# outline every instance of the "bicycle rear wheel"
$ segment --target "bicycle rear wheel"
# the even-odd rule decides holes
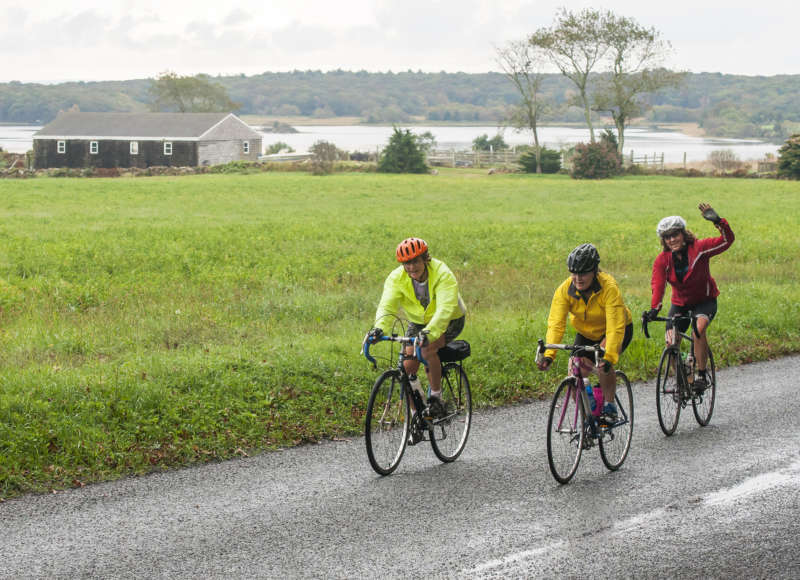
[[[431,443],[433,451],[442,462],[452,462],[460,455],[464,448],[470,431],[472,413],[470,385],[466,374],[461,365],[454,363],[448,363],[443,366],[442,379],[442,400],[447,413],[445,417],[435,420],[431,433]]]
[[[617,470],[625,460],[629,451],[632,438],[634,423],[634,406],[631,385],[626,375],[621,370],[616,370],[617,389],[615,399],[618,410],[618,419],[602,436],[599,441],[599,450],[603,462],[609,470]]]
[[[365,437],[367,453],[371,465],[376,472],[382,475],[387,475],[393,472],[399,464],[405,450],[408,436],[410,408],[408,399],[405,395],[399,370],[387,370],[376,380],[369,398],[365,423]]]
[[[715,366],[712,352],[709,345],[708,350],[708,360],[706,374],[708,385],[703,393],[695,396],[692,400],[692,404],[695,417],[698,423],[702,426],[708,426],[714,409],[716,389]]]
[[[573,376],[563,380],[554,394],[549,411],[547,433],[547,451],[549,467],[554,478],[561,484],[566,484],[574,475],[578,467],[586,434],[584,427],[584,409],[579,399],[580,394]]]
[[[681,397],[678,374],[680,362],[676,351],[668,347],[662,352],[658,373],[656,389],[656,402],[659,424],[664,434],[670,436],[674,433],[679,420],[681,408]]]

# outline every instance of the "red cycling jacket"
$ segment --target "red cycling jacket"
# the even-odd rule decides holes
[[[654,263],[651,281],[652,294],[651,308],[661,309],[666,283],[669,282],[672,287],[671,303],[675,305],[686,306],[697,304],[718,296],[719,291],[714,280],[710,275],[709,262],[710,257],[722,253],[732,245],[735,237],[726,219],[723,218],[715,227],[720,231],[721,236],[714,238],[699,239],[688,246],[688,254],[689,268],[682,282],[678,280],[674,269],[672,252],[664,251],[658,255]]]

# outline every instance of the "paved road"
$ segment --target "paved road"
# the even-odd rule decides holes
[[[655,415],[652,383],[634,385],[637,413],[632,452],[620,472],[607,472],[594,449],[584,456],[575,479],[567,486],[556,485],[547,468],[544,438],[547,405],[543,402],[478,413],[465,455],[453,464],[441,465],[426,445],[409,448],[397,473],[384,479],[373,474],[365,456],[363,439],[326,443],[202,467],[103,484],[48,496],[30,496],[0,504],[0,578],[306,578],[413,577],[500,578],[533,577],[584,578],[591,573],[617,577],[750,578],[800,578],[800,406],[800,356],[720,371],[717,407],[710,427],[699,428],[690,412],[684,415],[674,437],[662,436]]]

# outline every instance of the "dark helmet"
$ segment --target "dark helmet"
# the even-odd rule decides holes
[[[428,249],[427,243],[423,239],[411,237],[404,240],[397,246],[396,253],[397,260],[400,262],[406,262],[424,254]]]
[[[575,248],[569,255],[567,259],[568,270],[573,273],[585,273],[591,271],[596,270],[600,261],[600,256],[595,246],[590,243],[585,243]]]

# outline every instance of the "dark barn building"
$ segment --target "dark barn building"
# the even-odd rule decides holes
[[[35,167],[39,169],[60,167],[77,168],[91,167],[102,168],[121,168],[159,166],[191,166],[214,165],[240,160],[257,161],[262,149],[262,136],[232,113],[95,113],[63,112],[33,136]]]

